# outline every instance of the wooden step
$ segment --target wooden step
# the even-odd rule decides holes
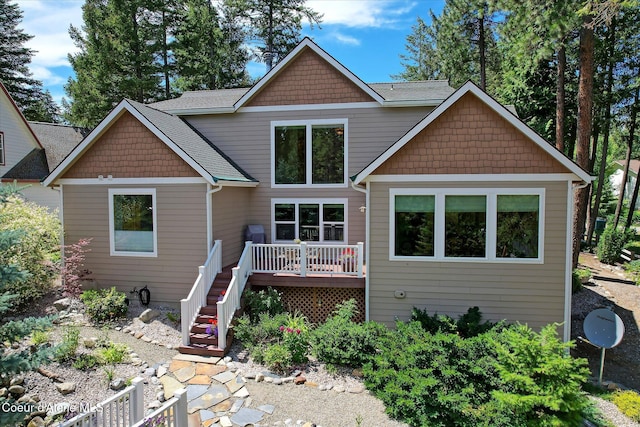
[[[214,335],[209,335],[205,333],[189,333],[190,344],[203,344],[211,346],[218,346],[218,338]]]
[[[217,306],[215,305],[208,305],[200,308],[199,315],[204,315],[215,316],[217,313]]]
[[[204,356],[208,356],[223,357],[226,353],[225,349],[221,349],[216,346],[211,346],[199,344],[194,344],[186,346],[183,345],[178,348],[179,353],[183,354],[187,354]],[[227,350],[229,347],[227,345]]]
[[[212,314],[206,314],[201,311],[197,316],[195,320],[195,323],[207,324],[210,323],[210,320],[215,319],[217,319],[217,316],[215,312]]]

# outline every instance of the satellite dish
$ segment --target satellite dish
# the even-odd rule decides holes
[[[608,349],[617,346],[621,341],[625,331],[624,325],[620,317],[615,313],[608,309],[597,309],[588,314],[584,321],[583,327],[587,339],[593,344],[599,347]]]
[[[621,341],[625,330],[624,325],[620,317],[610,309],[597,309],[588,314],[585,319],[583,325],[584,331],[589,343],[602,349],[601,354],[599,378],[599,384],[602,385],[602,380],[605,355],[605,349],[617,346]]]

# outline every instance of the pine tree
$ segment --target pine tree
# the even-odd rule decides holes
[[[391,77],[395,79],[411,81],[419,81],[442,78],[442,71],[440,67],[438,52],[436,46],[436,39],[435,28],[431,26],[427,26],[422,18],[418,17],[416,23],[412,27],[412,33],[407,36],[405,47],[407,53],[400,56],[404,71]],[[430,11],[432,21],[435,15]]]
[[[40,364],[45,363],[53,353],[53,349],[45,346],[19,351],[12,349],[12,344],[19,342],[36,330],[43,330],[50,326],[51,320],[47,318],[28,318],[21,320],[6,321],[6,313],[11,309],[11,302],[17,297],[10,291],[16,283],[28,280],[29,273],[7,259],[3,258],[2,253],[11,252],[12,247],[20,244],[20,240],[24,233],[22,230],[2,230],[0,234],[0,320],[0,362],[0,388],[7,386],[12,376],[37,368]],[[24,417],[25,413],[2,411],[0,413],[0,426],[17,425]],[[10,202],[9,198],[16,190],[14,186],[0,186],[0,206]],[[5,408],[5,404],[13,405],[14,400],[10,395],[6,397],[0,397],[0,407]],[[2,218],[0,214],[0,223]]]
[[[250,43],[259,43],[254,56],[260,61],[264,61],[268,71],[301,41],[302,20],[307,20],[311,27],[321,24],[322,15],[305,6],[306,0],[234,0],[239,17],[243,15],[248,18],[249,28],[248,38]]]
[[[0,46],[0,79],[20,109],[28,120],[33,120],[49,122],[59,122],[59,114],[58,109],[49,92],[43,90],[41,82],[33,78],[28,67],[34,54],[33,50],[29,49],[25,45],[33,36],[26,34],[19,26],[22,20],[22,12],[17,4],[9,3],[9,0],[0,0]]]

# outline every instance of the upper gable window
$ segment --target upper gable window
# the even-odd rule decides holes
[[[111,255],[157,257],[157,222],[155,205],[156,195],[155,189],[109,189],[109,206],[110,240]]]
[[[347,180],[346,172],[347,134],[347,119],[325,120],[272,122],[272,185],[277,186],[297,187],[302,186],[320,186],[329,187],[346,186]]]
[[[4,135],[1,131],[0,134],[0,165],[5,165],[5,150],[4,139]]]

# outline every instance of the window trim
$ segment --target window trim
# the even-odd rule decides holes
[[[6,155],[6,149],[5,145],[4,132],[0,132],[0,166],[5,166],[6,160],[5,161]]]
[[[448,262],[484,262],[514,264],[544,264],[545,198],[545,188],[539,188],[405,188],[389,188],[389,261],[425,261]],[[497,228],[497,199],[498,195],[530,195],[539,197],[538,246],[538,258],[504,258],[496,256]],[[444,257],[445,243],[445,196],[462,196],[460,195],[479,196],[486,196],[487,209],[486,246],[485,257]],[[434,235],[434,256],[395,256],[395,199],[396,195],[435,196]]]
[[[109,230],[110,252],[110,256],[143,257],[158,257],[157,222],[157,203],[156,188],[108,188],[109,222]],[[114,210],[114,195],[152,195],[153,231],[153,251],[151,252],[119,251],[115,249]]]
[[[271,121],[270,126],[270,137],[271,141],[270,148],[271,154],[270,158],[271,184],[271,188],[347,188],[349,179],[348,174],[348,118],[337,118],[335,119],[290,120],[282,121]],[[334,184],[312,184],[312,177],[313,168],[311,130],[313,125],[342,125],[344,129],[343,168],[343,182]],[[305,175],[306,184],[276,184],[275,157],[275,129],[280,126],[306,126],[306,152]]]
[[[317,244],[348,244],[348,198],[323,198],[319,199],[315,198],[275,198],[271,200],[271,241],[274,243],[293,243],[293,240],[280,240],[276,239],[276,231],[275,208],[276,204],[294,204],[296,216],[295,225],[296,234],[298,237],[299,229],[299,220],[298,213],[300,204],[317,204],[321,205],[330,204],[342,204],[344,207],[344,230],[343,234],[344,240],[340,241],[335,240],[329,241],[324,241],[323,224],[322,213],[320,216],[320,225],[321,231],[319,235],[320,241],[310,241],[310,243]]]

